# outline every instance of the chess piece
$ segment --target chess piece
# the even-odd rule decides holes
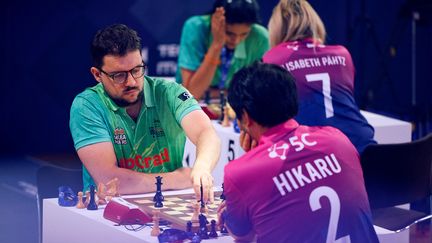
[[[190,221],[188,221],[186,227],[186,232],[192,232],[192,222]]]
[[[220,230],[221,234],[228,234],[228,231],[225,225],[225,219],[223,214],[221,218],[221,223]]]
[[[118,178],[115,178],[106,183],[106,195],[109,196],[110,196],[110,198],[114,197],[119,196],[118,189],[119,185],[119,181]]]
[[[199,217],[199,230],[198,235],[199,235],[201,239],[209,239],[207,226],[208,222],[206,216],[204,214],[200,214]]]
[[[159,210],[153,210],[153,218],[152,216],[153,222],[153,227],[151,232],[151,236],[159,236],[160,232],[159,223]]]
[[[83,201],[83,192],[79,191],[81,192],[78,192],[78,201],[76,207],[77,208],[81,209],[86,208],[86,206]]]
[[[106,188],[104,184],[100,182],[99,181],[98,186],[97,192],[96,194],[98,199],[97,201],[97,205],[105,205],[107,203],[106,198]]]
[[[203,199],[203,189],[201,185],[200,190],[200,213],[203,214],[207,214],[208,212],[206,205],[206,204]]]
[[[224,193],[224,183],[222,183],[222,192],[220,196],[220,198],[223,202],[226,198],[226,197]]]
[[[228,107],[225,107],[223,111],[223,119],[221,123],[222,126],[225,127],[229,127],[231,125],[230,122],[228,112],[229,111]]]
[[[162,201],[164,200],[164,196],[162,195],[161,188],[162,182],[162,178],[161,176],[157,176],[156,179],[157,180],[155,184],[156,184],[157,190],[156,188],[156,193],[153,199],[154,203],[155,201],[154,207],[159,208],[163,207],[163,205]]]
[[[97,210],[98,208],[98,207],[95,201],[95,187],[94,185],[90,185],[90,200],[87,206],[87,209],[90,210]]]
[[[211,220],[211,229],[208,235],[211,238],[217,238],[218,236],[217,232],[216,231],[216,222],[215,220]]]
[[[193,229],[194,228],[198,228],[199,226],[199,213],[200,207],[198,203],[194,203],[193,208],[193,214],[191,220]]]

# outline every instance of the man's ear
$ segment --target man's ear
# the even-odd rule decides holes
[[[242,118],[243,122],[243,126],[244,124],[248,129],[254,122],[252,118],[251,118],[246,110],[243,110]]]
[[[95,67],[91,67],[90,70],[90,71],[94,77],[97,82],[101,82],[101,74],[100,70]]]

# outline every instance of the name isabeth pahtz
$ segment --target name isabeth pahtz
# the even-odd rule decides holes
[[[310,184],[327,177],[336,174],[341,173],[342,169],[335,155],[332,153],[329,155],[325,155],[324,158],[319,158],[312,161],[304,163],[293,168],[289,169],[282,173],[272,178],[282,197],[288,193],[298,189],[308,184]]]
[[[339,65],[346,66],[346,62],[345,57],[337,55],[335,56],[328,55],[328,56],[319,57],[315,58],[304,58],[290,61],[281,65],[283,67],[289,71],[295,71],[293,70],[308,68],[326,66],[332,66]]]

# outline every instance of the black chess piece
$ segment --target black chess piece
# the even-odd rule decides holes
[[[203,188],[201,184],[200,189],[200,195],[201,193],[200,198],[200,210],[202,214],[205,210],[205,203],[203,199]]]
[[[221,234],[228,234],[228,231],[225,225],[225,216],[226,215],[222,214],[221,221],[221,226],[220,230]]]
[[[90,185],[90,199],[89,203],[87,207],[88,210],[97,210],[98,208],[98,207],[95,201],[95,187],[94,185]]]
[[[199,230],[198,235],[199,235],[201,239],[209,239],[207,226],[208,222],[206,216],[204,214],[200,214],[199,217]]]
[[[216,222],[215,220],[211,220],[211,227],[210,231],[208,235],[211,238],[217,238],[218,236],[216,229]]]
[[[188,220],[186,228],[186,232],[192,232],[192,223],[193,222],[189,221]]]
[[[163,207],[163,205],[162,201],[164,201],[164,196],[162,195],[161,188],[162,182],[162,178],[161,176],[157,176],[156,179],[157,180],[155,184],[157,188],[156,189],[156,193],[153,199],[154,203],[155,201],[154,207],[159,208]]]
[[[227,199],[226,198],[225,194],[224,193],[224,183],[222,183],[222,194],[220,195],[220,199],[223,200]]]

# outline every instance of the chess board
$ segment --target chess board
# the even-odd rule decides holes
[[[171,223],[171,227],[183,230],[186,230],[186,226],[187,222],[191,220],[193,213],[193,208],[191,207],[191,203],[196,201],[196,197],[194,193],[186,194],[164,196],[163,207],[158,209],[160,210],[160,218],[165,220]],[[129,202],[138,206],[142,210],[147,213],[151,215],[156,208],[154,207],[153,196],[148,197],[134,198],[130,198],[124,199]],[[211,220],[215,220],[217,223],[217,209],[222,200],[220,198],[221,192],[214,192],[214,203],[207,205],[208,212],[205,214],[209,223]]]

